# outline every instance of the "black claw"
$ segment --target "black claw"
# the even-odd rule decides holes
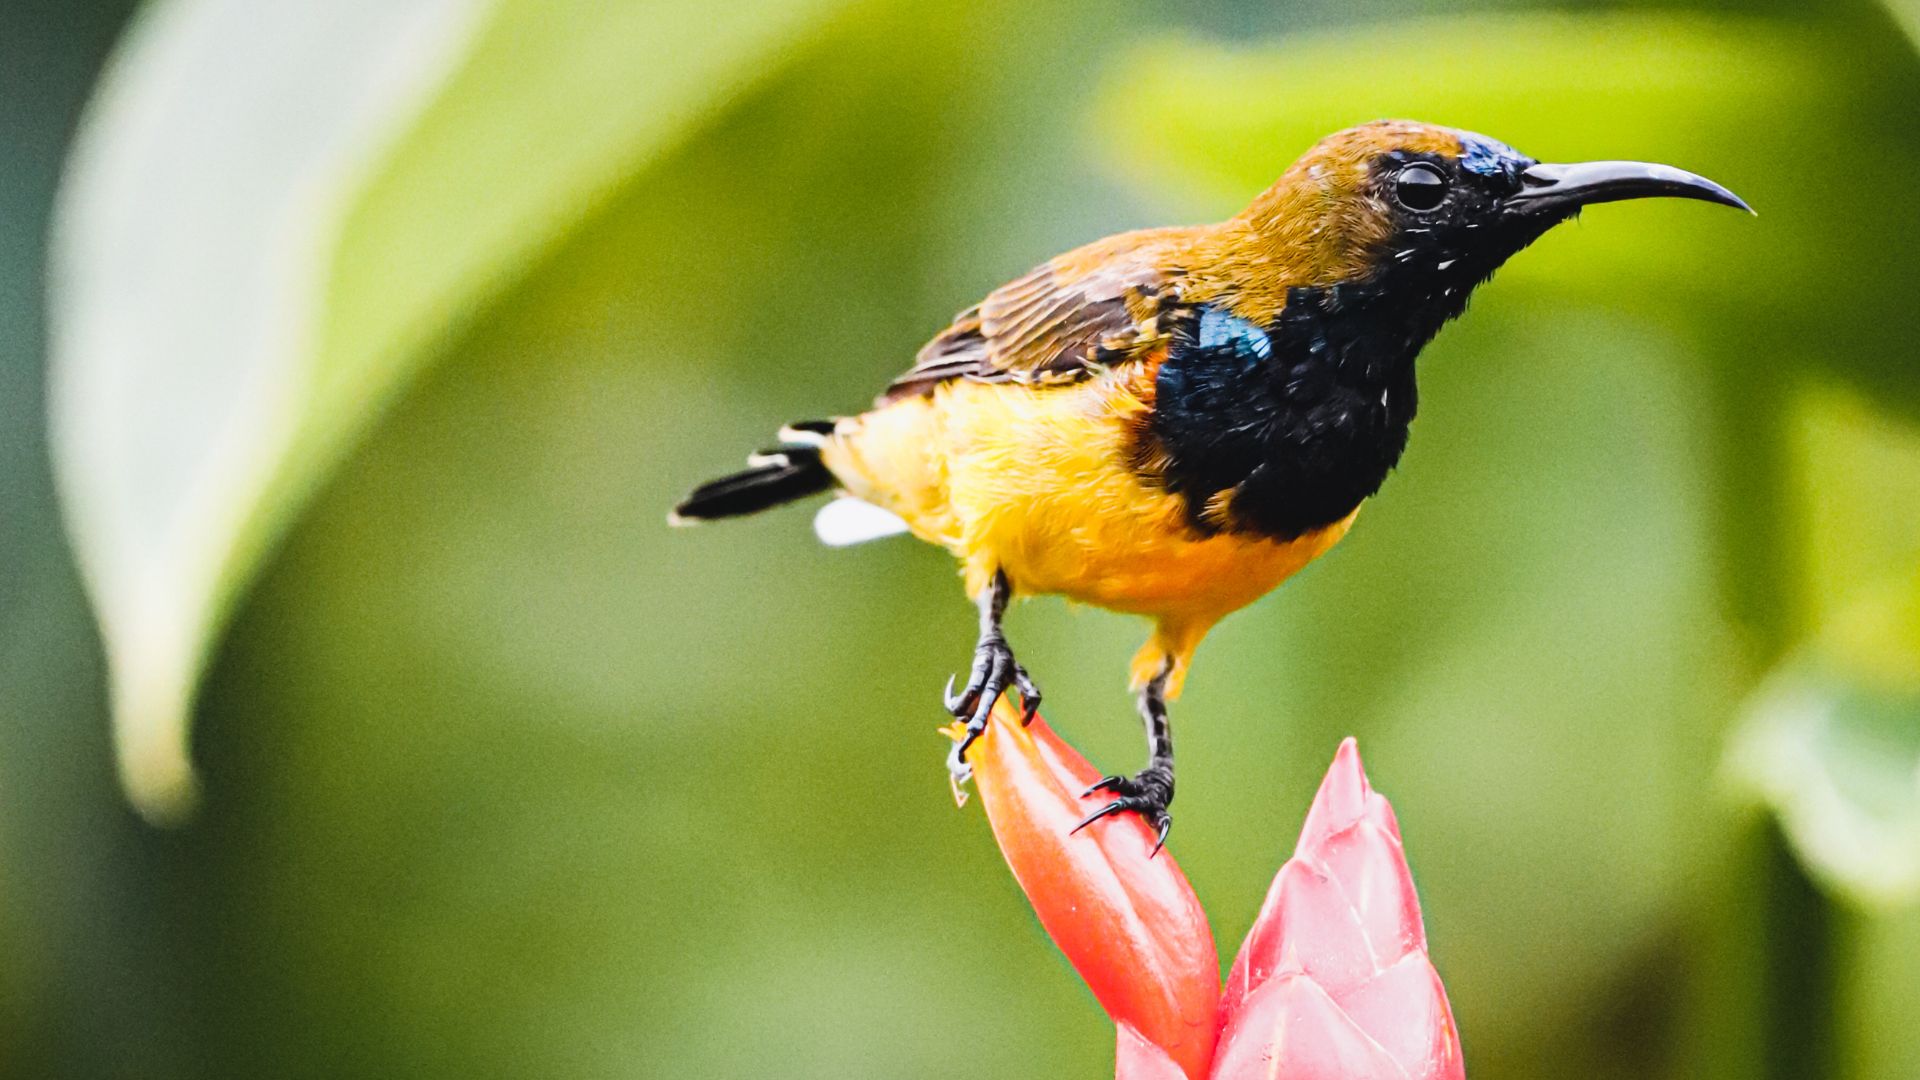
[[[1150,856],[1155,855],[1163,848],[1171,827],[1171,819],[1166,807],[1153,796],[1128,795],[1114,800],[1086,817],[1070,831],[1070,835],[1076,833],[1097,821],[1108,816],[1129,811],[1138,813],[1156,831],[1156,842]]]
[[[955,694],[953,685],[958,675],[950,675],[943,694],[943,701],[948,712],[957,716],[964,716],[971,712],[971,707],[963,707],[964,694]]]
[[[1018,691],[1021,697],[1023,725],[1032,722],[1040,702],[1039,690],[1023,667],[1017,662],[1000,629],[1001,619],[1013,590],[1004,572],[996,572],[977,600],[981,619],[981,635],[977,643],[967,685],[956,695],[951,677],[942,698],[946,708],[955,718],[964,721],[964,729],[950,753],[947,766],[957,786],[972,776],[965,758],[970,746],[987,728],[993,710],[1010,686]]]
[[[1136,776],[1107,776],[1088,788],[1081,796],[1086,797],[1102,792],[1110,792],[1118,797],[1081,821],[1071,832],[1076,833],[1092,823],[1110,815],[1128,811],[1137,812],[1156,832],[1157,840],[1153,851],[1156,855],[1163,846],[1171,827],[1171,820],[1168,808],[1172,796],[1171,785],[1163,776],[1150,769]]]
[[[943,702],[948,712],[958,719],[966,720],[974,712],[979,694],[978,690],[971,686],[964,688],[957,694],[951,691],[951,679],[947,690],[943,695]]]
[[[977,651],[967,684],[957,695],[953,692],[951,678],[943,697],[947,710],[957,718],[972,721],[990,712],[1009,684],[1014,681],[1014,664],[1012,654],[1004,642],[983,641]]]
[[[968,685],[958,694],[953,693],[951,678],[943,697],[947,708],[957,718],[965,721],[964,732],[949,755],[948,766],[951,774],[963,782],[972,773],[965,761],[967,751],[987,727],[994,707],[1009,686],[1017,684],[1024,675],[1004,641],[983,641],[978,649]]]
[[[1013,674],[1014,688],[1020,693],[1022,708],[1022,726],[1030,725],[1037,714],[1042,700],[1041,692],[1031,677],[1023,667],[1015,664]]]
[[[1075,834],[1104,817],[1130,809],[1126,799],[1119,799],[1108,804],[1084,818],[1070,831],[1070,835]]]

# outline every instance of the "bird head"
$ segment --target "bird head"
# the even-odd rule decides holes
[[[1229,225],[1239,238],[1244,258],[1278,271],[1261,275],[1281,289],[1391,279],[1399,289],[1429,295],[1456,314],[1469,292],[1511,256],[1589,204],[1649,197],[1691,198],[1751,210],[1738,196],[1711,180],[1671,166],[1633,161],[1598,161],[1573,164],[1543,164],[1483,135],[1408,121],[1379,121],[1332,134],[1306,153]]]

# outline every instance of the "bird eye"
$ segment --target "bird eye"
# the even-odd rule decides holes
[[[1395,198],[1403,207],[1416,212],[1430,211],[1438,207],[1444,199],[1447,191],[1447,180],[1438,168],[1426,163],[1413,163],[1400,170],[1395,180]]]

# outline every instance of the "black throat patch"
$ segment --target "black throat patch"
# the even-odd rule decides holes
[[[1463,136],[1458,158],[1391,150],[1372,162],[1370,206],[1393,223],[1386,240],[1368,255],[1373,269],[1355,280],[1291,288],[1284,307],[1269,325],[1256,325],[1229,312],[1231,298],[1187,308],[1174,319],[1168,354],[1157,374],[1155,408],[1136,452],[1139,471],[1185,497],[1190,524],[1203,535],[1230,531],[1288,540],[1341,521],[1378,490],[1403,453],[1417,406],[1414,359],[1445,323],[1462,313],[1472,292],[1503,263],[1559,220],[1509,215],[1504,209],[1531,160],[1481,137]]]
[[[1435,259],[1414,236],[1401,238],[1413,249],[1365,282],[1293,288],[1278,319],[1262,328],[1214,306],[1194,306],[1175,320],[1169,352],[1156,378],[1156,405],[1136,459],[1162,484],[1186,498],[1189,522],[1203,535],[1229,531],[1289,540],[1342,520],[1378,490],[1401,457],[1417,407],[1415,358],[1443,324],[1463,311],[1470,292],[1494,267]]]

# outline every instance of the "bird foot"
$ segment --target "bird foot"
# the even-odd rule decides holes
[[[1011,685],[1021,696],[1023,725],[1032,721],[1041,702],[1040,691],[1025,669],[1018,663],[1005,640],[996,636],[982,639],[977,648],[968,684],[956,694],[950,678],[943,696],[945,708],[965,724],[948,755],[947,767],[956,790],[971,778],[971,767],[966,761],[966,754],[975,740],[985,731],[994,706]]]
[[[1083,819],[1072,831],[1076,833],[1102,818],[1118,813],[1130,811],[1138,813],[1156,833],[1155,855],[1163,847],[1171,826],[1169,807],[1173,797],[1173,779],[1170,769],[1156,765],[1152,765],[1133,776],[1108,776],[1088,788],[1081,796],[1086,797],[1104,791],[1117,795],[1116,799]]]

